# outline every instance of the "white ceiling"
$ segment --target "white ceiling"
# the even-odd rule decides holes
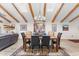
[[[51,22],[53,17],[54,17],[57,11],[60,7],[62,3],[47,3],[46,8],[46,17],[49,19],[47,20]],[[15,4],[18,9],[24,16],[27,20],[28,22],[32,22],[33,20],[29,7],[27,3],[15,3]],[[63,17],[67,15],[72,8],[73,10],[73,7],[77,4],[73,3],[68,3],[64,4],[64,5],[57,17],[55,22],[57,23],[61,23],[60,22],[63,18]],[[9,10],[10,15],[11,14],[22,23],[26,23],[25,22],[21,16],[13,6],[11,3],[0,3],[8,12]],[[34,15],[37,16],[38,15],[38,11],[41,10],[41,15],[43,15],[43,13],[44,3],[39,3],[41,4],[37,3],[32,3],[32,7],[34,12]],[[63,22],[70,22],[68,21],[72,19],[76,16],[79,15],[79,6],[65,21]],[[4,17],[5,17],[11,21],[12,23],[16,23],[16,21],[9,16],[4,10],[0,8],[0,13],[4,15]],[[2,23],[6,23],[8,22],[0,17],[0,20],[4,22]],[[79,19],[78,17],[75,21],[74,19],[74,22],[71,23],[77,23],[75,22],[79,21]]]

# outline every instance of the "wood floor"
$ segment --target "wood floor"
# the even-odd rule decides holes
[[[72,40],[68,40],[74,42],[75,43],[79,43],[79,40],[74,40],[76,39]]]
[[[63,39],[61,41],[61,45],[60,45],[69,55],[74,56],[79,56],[79,43],[76,43],[69,40]],[[21,47],[23,43],[22,39],[19,39],[18,42],[17,42],[13,45],[1,51],[0,52],[0,56],[9,56],[15,52],[15,51]],[[45,54],[45,53],[44,52],[44,54]]]

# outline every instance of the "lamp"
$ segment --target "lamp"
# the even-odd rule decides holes
[[[34,20],[37,21],[46,21],[47,19],[47,18],[41,15],[41,4],[39,7],[38,15],[34,17]]]
[[[42,16],[40,10],[38,14],[38,15],[34,17],[34,20],[41,21],[46,21],[48,19],[46,17]]]

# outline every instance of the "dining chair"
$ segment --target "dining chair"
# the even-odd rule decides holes
[[[57,36],[58,48],[62,48],[60,46],[60,41],[62,33],[59,32]]]
[[[51,45],[51,49],[55,48],[54,47],[53,43],[52,42],[53,38],[55,37],[55,33],[51,31],[49,31],[48,34],[49,37],[50,35]]]
[[[45,47],[49,50],[47,51],[50,51],[50,36],[43,36],[41,42],[41,48],[43,52],[43,47],[45,50],[44,46]]]
[[[53,39],[53,44],[55,44],[54,49],[55,47],[55,49],[57,53],[60,47],[60,41],[62,33],[59,32],[57,35],[57,37],[54,41]]]
[[[28,41],[24,32],[22,33],[21,33],[23,41],[23,48],[25,52],[27,48],[28,48],[26,44],[29,44],[30,47],[30,41]]]
[[[39,36],[38,36],[34,35],[36,36],[31,36],[31,43],[32,53],[34,49],[40,49],[40,41]]]
[[[28,44],[29,43],[30,46],[31,35],[32,37],[32,33],[33,32],[29,31],[25,33],[25,39],[28,39],[26,40]]]

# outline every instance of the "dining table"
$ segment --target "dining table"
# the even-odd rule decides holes
[[[53,37],[50,36],[50,42],[50,46],[53,47],[52,50],[54,47],[53,41],[56,41],[57,37],[55,36],[51,36]],[[31,36],[35,36],[36,35],[33,35],[25,37],[28,42],[30,40],[31,42]],[[49,35],[42,35],[40,36],[39,37],[40,41],[40,45],[41,45],[41,41],[43,36],[49,36]],[[53,49],[56,50],[56,49],[57,48]]]

